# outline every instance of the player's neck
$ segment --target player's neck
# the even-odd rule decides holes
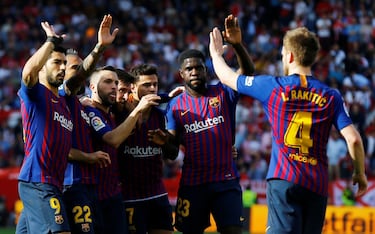
[[[59,97],[58,90],[58,88],[51,85],[47,82],[42,82],[44,81],[40,80],[40,83],[53,93],[56,97]]]
[[[205,87],[201,89],[197,90],[199,89],[195,90],[190,88],[191,87],[186,87],[186,91],[190,96],[195,97],[200,97],[205,95],[206,94],[207,88]]]
[[[295,66],[296,67],[291,67],[288,72],[288,75],[296,74],[310,76],[312,75],[311,68],[311,67]]]
[[[108,113],[110,109],[110,107],[108,106],[106,106],[99,102],[95,100],[93,100],[93,104],[96,108],[101,110],[105,112],[106,113]]]

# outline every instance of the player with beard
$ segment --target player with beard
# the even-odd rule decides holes
[[[94,149],[106,152],[110,155],[111,164],[107,167],[101,169],[98,176],[98,186],[99,212],[102,216],[99,222],[100,229],[99,233],[107,233],[120,234],[127,233],[127,221],[121,193],[121,188],[119,178],[119,172],[117,156],[117,149],[122,142],[129,136],[139,117],[143,109],[147,108],[150,102],[155,103],[161,97],[152,98],[146,102],[140,103],[127,117],[123,122],[116,126],[114,116],[111,110],[116,101],[117,87],[119,81],[116,69],[112,66],[108,66],[95,70],[90,78],[91,101],[91,105],[84,108],[90,120],[91,127],[93,138]]]
[[[227,234],[237,234],[242,233],[242,224],[243,220],[242,213],[242,193],[239,181],[239,176],[232,152],[234,141],[235,108],[239,95],[228,87],[220,83],[213,85],[207,85],[207,69],[205,65],[205,58],[201,51],[191,49],[182,52],[179,56],[178,61],[180,65],[180,74],[184,81],[186,91],[178,96],[171,100],[167,108],[167,128],[171,134],[176,136],[180,139],[180,143],[185,147],[185,153],[176,208],[175,228],[186,234],[196,234],[203,233],[205,228],[210,225],[210,213],[212,213],[220,233]],[[226,41],[231,44],[235,51],[240,68],[239,73],[252,75],[253,65],[249,56],[242,43],[241,33],[237,18],[230,15],[225,20],[225,30],[223,34]]]
[[[76,50],[68,49],[66,57],[67,61],[64,84],[59,88],[59,94],[65,97],[68,106],[69,106],[74,124],[72,147],[69,157],[69,162],[65,173],[63,197],[67,210],[71,229],[73,233],[94,233],[95,222],[96,218],[95,215],[97,207],[97,196],[96,192],[97,176],[99,168],[107,166],[110,162],[108,153],[99,150],[94,152],[90,130],[90,125],[88,115],[83,111],[83,107],[78,98],[79,92],[84,91],[86,80],[94,70],[97,62],[106,47],[112,43],[118,31],[116,27],[111,34],[112,15],[105,15],[100,25],[98,32],[98,42],[90,54],[82,61]]]
[[[19,194],[24,206],[19,221],[20,225],[16,228],[16,233],[70,233],[68,218],[62,198],[62,193],[64,174],[67,165],[68,155],[72,145],[72,135],[73,125],[70,112],[64,99],[58,95],[58,88],[63,82],[65,74],[66,64],[65,49],[58,46],[63,40],[63,36],[57,35],[52,25],[47,22],[42,22],[41,25],[47,36],[47,40],[31,57],[26,63],[22,72],[21,88],[18,92],[21,102],[22,121],[25,145],[25,155],[19,176]]]
[[[167,143],[160,145],[150,141],[148,135],[148,131],[160,131],[165,130],[165,118],[163,110],[158,108],[160,99],[158,99],[158,75],[156,67],[148,64],[141,64],[131,68],[130,72],[134,77],[134,81],[131,86],[131,98],[127,98],[125,110],[130,111],[145,102],[149,103],[148,108],[143,110],[138,121],[131,134],[119,148],[119,158],[121,173],[122,190],[128,218],[129,226],[129,233],[140,234],[144,233],[157,234],[173,234],[172,217],[172,210],[168,198],[167,192],[162,180],[163,176],[163,159],[167,154],[171,154],[175,158],[178,153],[178,146],[172,145],[174,152],[171,151]],[[121,115],[122,119],[127,115]]]

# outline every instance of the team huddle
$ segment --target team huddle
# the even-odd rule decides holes
[[[273,130],[273,148],[267,182],[268,218],[267,233],[321,233],[327,201],[328,176],[327,157],[324,151],[332,124],[339,130],[347,142],[354,164],[353,182],[359,185],[359,194],[363,194],[367,187],[364,165],[363,144],[346,111],[340,94],[321,83],[312,76],[310,68],[320,47],[315,35],[304,28],[287,31],[282,52],[285,77],[277,77],[266,75],[254,76],[254,65],[243,43],[237,18],[232,15],[226,16],[222,33],[215,27],[210,34],[209,48],[215,72],[221,82],[209,86],[204,54],[200,50],[189,49],[181,52],[178,58],[179,72],[185,84],[165,95],[158,93],[158,69],[150,64],[139,64],[127,71],[112,66],[96,67],[103,52],[115,39],[119,29],[112,29],[112,15],[104,15],[98,31],[98,41],[91,53],[82,61],[76,50],[63,48],[64,35],[58,35],[48,22],[40,23],[47,36],[46,42],[29,58],[23,69],[21,86],[19,90],[25,146],[25,155],[19,177],[19,194],[24,206],[17,224],[16,233],[100,233],[123,234],[130,233],[173,234],[174,228],[185,234],[203,233],[210,224],[210,213],[214,218],[219,232],[225,234],[242,234],[243,213],[242,192],[233,152],[235,129],[235,107],[241,95],[247,95],[262,101]],[[181,144],[185,150],[174,220],[167,192],[163,182],[163,159],[176,160]],[[238,71],[233,71],[225,62],[222,56],[225,48],[223,40],[234,48],[239,66]],[[323,106],[307,97],[293,99],[289,92],[317,93],[325,101]],[[295,43],[300,43],[312,51],[306,59]],[[297,192],[300,197],[309,197],[312,204],[305,204],[293,197]],[[289,155],[296,155],[314,160],[314,164],[294,159]],[[87,87],[90,91],[90,97],[80,97]],[[160,102],[168,101],[166,109],[159,108]],[[284,215],[292,210],[293,216]]]

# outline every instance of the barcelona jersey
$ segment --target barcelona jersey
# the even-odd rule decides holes
[[[235,107],[238,100],[238,94],[228,87],[219,82],[217,85],[209,85],[205,96],[194,97],[185,92],[177,96],[170,101],[167,107],[167,130],[175,130],[181,137],[181,143],[185,148],[185,153],[182,171],[181,185],[195,185],[234,179],[238,177],[238,173],[236,167],[232,154],[232,146],[234,143]]]
[[[90,153],[94,152],[92,144],[92,139],[90,131],[90,123],[89,118],[84,109],[77,96],[75,95],[70,96],[65,93],[63,86],[60,86],[59,92],[60,96],[65,97],[66,102],[71,112],[72,119],[74,126],[72,134],[72,147],[79,150],[83,152]],[[96,177],[98,166],[94,164],[91,164],[73,160],[68,162],[68,165],[65,174],[64,185],[81,184],[96,184],[97,182]]]
[[[162,180],[163,176],[163,153],[160,146],[148,140],[147,134],[148,130],[165,129],[165,119],[164,114],[159,108],[152,108],[148,119],[135,127],[129,136],[119,148],[119,156],[120,168],[123,196],[125,201],[148,200],[168,194]]]
[[[277,77],[266,75],[262,75],[253,77],[249,76],[240,75],[237,82],[238,93],[247,95],[259,100],[262,104],[268,119],[271,124],[273,136],[272,141],[272,150],[267,179],[277,178],[289,181],[307,188],[314,192],[326,196],[328,195],[328,166],[326,151],[326,147],[332,124],[339,130],[340,130],[352,123],[344,104],[343,100],[338,91],[329,87],[311,76],[306,76],[294,74],[289,76]]]
[[[64,173],[67,166],[68,159],[68,155],[72,145],[72,138],[73,124],[70,111],[63,97],[56,96],[44,86],[38,83],[31,88],[26,87],[22,81],[18,94],[21,100],[21,109],[24,139],[25,145],[25,155],[19,176],[19,180],[27,182],[35,182],[52,184],[62,189],[64,178]]]
[[[104,134],[108,132],[113,130],[116,126],[114,118],[111,112],[107,113],[99,109],[88,106],[84,108],[90,120],[91,132],[93,140],[93,146],[95,151],[101,150],[109,154],[111,162],[109,166],[99,169],[97,177],[98,179],[98,196],[99,200],[102,200],[110,198],[121,193],[121,189],[120,185],[119,176],[117,149],[114,147],[104,142],[102,138]]]

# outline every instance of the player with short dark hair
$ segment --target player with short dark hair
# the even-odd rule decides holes
[[[69,162],[65,174],[63,198],[67,209],[71,229],[73,233],[94,233],[95,221],[96,220],[95,213],[97,209],[97,194],[96,192],[97,178],[99,167],[106,167],[110,163],[109,154],[100,150],[94,151],[92,143],[92,138],[90,132],[90,125],[89,118],[85,112],[83,107],[78,98],[79,92],[84,91],[86,80],[94,70],[97,62],[106,46],[112,43],[118,31],[116,27],[112,33],[110,32],[112,21],[111,15],[105,15],[100,25],[98,32],[98,42],[91,53],[82,61],[75,49],[68,49],[66,57],[67,61],[64,84],[60,87],[59,91],[60,95],[65,97],[67,104],[70,109],[72,117],[74,123],[72,147],[69,156]]]
[[[171,134],[176,136],[185,148],[185,153],[176,208],[175,227],[186,234],[196,234],[203,233],[205,228],[210,225],[210,213],[212,213],[220,233],[229,234],[237,234],[242,233],[242,224],[243,220],[242,211],[242,193],[239,181],[239,176],[232,153],[232,147],[234,143],[235,108],[239,95],[231,89],[220,83],[213,85],[207,85],[207,69],[205,65],[205,58],[201,51],[189,49],[181,53],[178,60],[180,64],[180,74],[184,81],[186,91],[171,100],[167,108],[167,128]],[[251,75],[253,71],[253,65],[249,56],[242,43],[241,31],[236,17],[230,15],[225,20],[225,28],[223,35],[226,41],[234,48],[240,68],[239,73]]]
[[[70,233],[70,229],[66,210],[62,198],[62,193],[64,174],[67,165],[68,155],[72,145],[72,136],[73,124],[70,111],[64,99],[58,95],[58,88],[63,82],[65,74],[66,64],[65,49],[58,46],[63,40],[63,35],[57,35],[52,25],[47,22],[42,22],[41,25],[47,36],[47,40],[28,60],[23,68],[21,86],[18,94],[21,100],[21,107],[22,121],[25,145],[25,155],[19,176],[19,194],[24,206],[17,228],[15,233]]]
[[[146,102],[148,108],[144,108],[131,134],[119,148],[119,157],[121,173],[122,190],[129,223],[129,233],[173,234],[172,217],[172,209],[169,203],[167,192],[162,180],[163,176],[163,158],[164,152],[163,147],[148,140],[148,131],[157,129],[165,131],[165,121],[164,112],[158,108],[160,98],[157,94],[158,90],[158,75],[156,67],[148,64],[141,64],[131,68],[130,72],[135,79],[131,86],[132,94],[131,100],[126,100],[133,109],[128,109],[129,112]],[[178,155],[178,147],[175,147],[174,155]],[[126,115],[126,114],[119,116],[121,122]]]

